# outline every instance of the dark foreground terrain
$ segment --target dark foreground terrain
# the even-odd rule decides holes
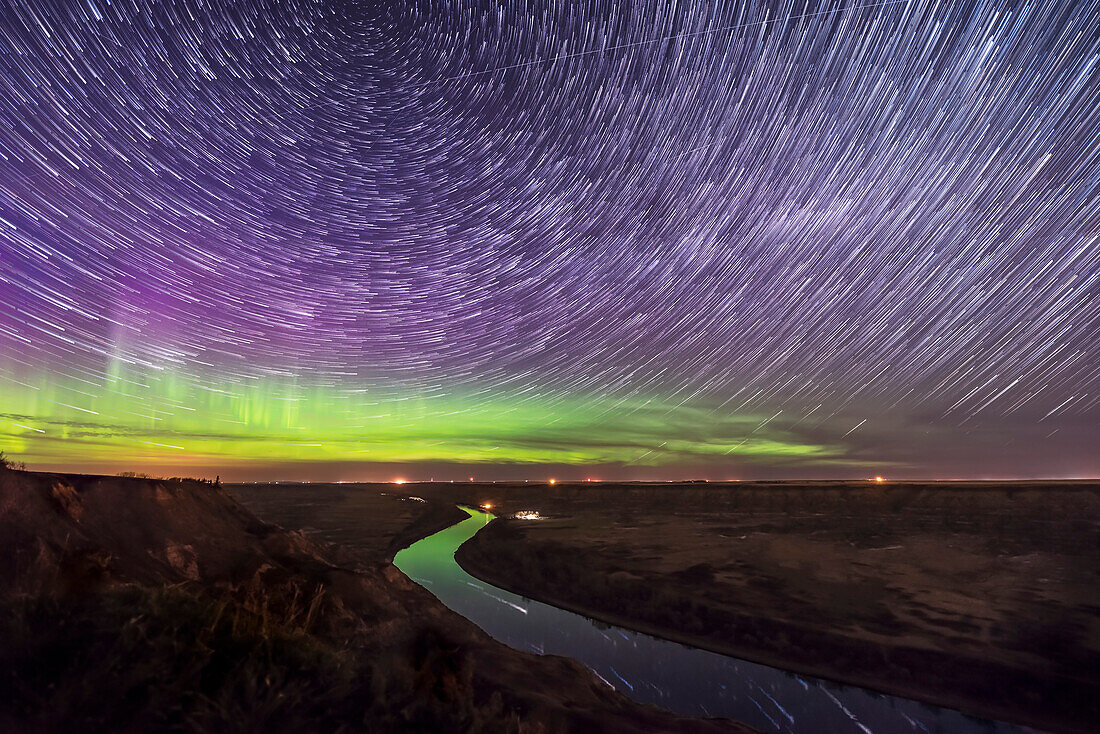
[[[447,506],[421,507],[378,500],[380,536],[347,553],[323,546],[305,535],[261,522],[220,487],[196,482],[0,471],[0,732],[94,731],[649,732],[747,731],[732,722],[682,718],[628,701],[572,660],[523,654],[496,643],[402,575],[387,560],[395,548],[392,538],[412,525],[428,531],[447,522]]]
[[[724,485],[486,485],[456,489],[467,501],[489,502],[500,515],[534,509],[550,518],[536,521],[498,519],[462,547],[456,557],[468,572],[496,585],[613,623],[775,666],[951,707],[976,715],[1065,732],[1096,732],[1100,716],[1100,485],[1084,483],[871,484],[867,483],[739,484]]]

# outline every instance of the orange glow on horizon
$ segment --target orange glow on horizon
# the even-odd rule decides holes
[[[883,477],[881,476],[876,476],[874,479],[875,482],[880,483],[884,482],[885,481]]]
[[[552,485],[553,485],[556,483],[556,479],[552,478],[549,479],[549,484]]]

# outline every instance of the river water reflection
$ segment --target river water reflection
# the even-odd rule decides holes
[[[727,717],[744,722],[764,732],[891,734],[895,732],[991,733],[1006,734],[1033,731],[1022,727],[964,716],[958,712],[794,674],[593,621],[585,617],[499,589],[467,574],[453,559],[456,549],[490,521],[491,514],[467,509],[470,518],[418,542],[397,554],[393,562],[400,570],[432,592],[442,603],[481,627],[486,633],[514,648],[530,652],[568,656],[585,664],[613,687],[634,699],[685,714]]]

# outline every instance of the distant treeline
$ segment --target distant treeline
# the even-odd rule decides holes
[[[117,476],[127,478],[134,478],[173,482],[190,482],[215,486],[221,486],[220,475],[214,480],[203,478],[177,476],[171,477],[160,477],[138,472],[130,471],[126,471],[117,473]]]
[[[191,482],[221,487],[220,475],[214,480],[203,478],[178,476],[170,477],[161,477],[133,471],[118,472],[117,477],[143,479],[172,482]],[[14,460],[4,452],[0,450],[0,470],[19,471],[27,471],[27,466],[25,462]]]

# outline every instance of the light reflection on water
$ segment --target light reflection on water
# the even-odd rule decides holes
[[[458,547],[488,523],[493,515],[465,508],[472,517],[420,541],[398,553],[393,562],[403,572],[429,590],[447,606],[480,626],[486,633],[518,650],[571,657],[587,665],[610,685],[634,699],[684,714],[726,717],[742,721],[765,732],[888,734],[907,732],[1014,734],[1033,731],[1022,727],[968,717],[950,710],[806,677],[595,622],[583,616],[514,594],[469,576],[453,559]]]

